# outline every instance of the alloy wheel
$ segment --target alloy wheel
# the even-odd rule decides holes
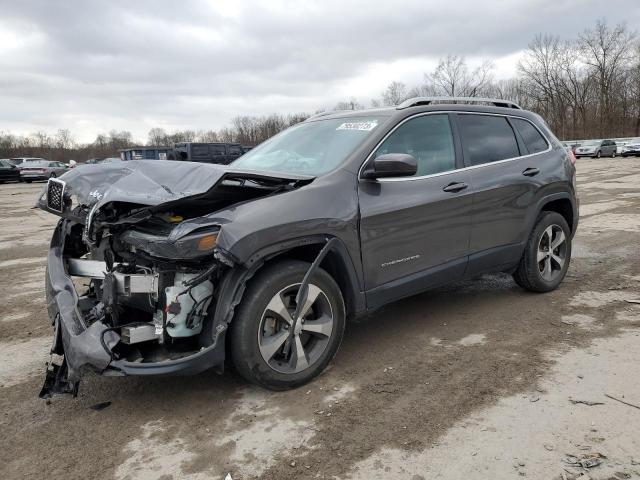
[[[558,225],[552,224],[545,229],[542,234],[538,243],[537,256],[537,260],[539,272],[542,278],[547,281],[552,281],[556,276],[560,274],[564,266],[566,260],[567,248],[566,236],[562,228]]]
[[[331,304],[326,293],[314,284],[309,284],[307,300],[296,320],[292,317],[296,308],[295,300],[300,284],[294,284],[286,287],[273,296],[266,308],[260,321],[258,332],[258,345],[262,357],[269,367],[278,372],[287,374],[298,373],[308,368],[318,361],[327,348],[334,326],[334,318]]]

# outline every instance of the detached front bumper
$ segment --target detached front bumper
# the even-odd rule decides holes
[[[46,291],[48,312],[55,331],[52,352],[64,356],[67,371],[66,375],[68,381],[78,381],[86,371],[93,371],[103,375],[157,375],[180,374],[187,375],[196,374],[215,366],[223,364],[225,355],[224,346],[224,335],[218,337],[215,343],[191,355],[172,360],[156,362],[132,362],[117,358],[111,350],[120,340],[120,336],[101,321],[96,321],[87,327],[78,304],[80,300],[72,280],[67,271],[63,255],[65,234],[68,223],[62,220],[54,231],[48,256],[48,266],[46,276]]]

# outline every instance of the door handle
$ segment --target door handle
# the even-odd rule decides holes
[[[453,182],[443,187],[443,191],[447,192],[451,192],[455,193],[467,188],[469,186],[465,183],[459,182]]]
[[[528,167],[530,168],[526,168],[522,173],[524,176],[528,176],[531,177],[536,175],[540,173],[540,171],[538,168],[532,167]]]

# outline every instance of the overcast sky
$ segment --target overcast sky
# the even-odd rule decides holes
[[[238,114],[256,115],[318,110],[354,96],[364,103],[379,94],[390,81],[399,80],[411,85],[419,83],[424,72],[432,70],[440,56],[452,53],[466,56],[470,64],[485,58],[493,59],[496,78],[513,76],[519,54],[538,32],[573,37],[605,16],[609,23],[626,21],[631,28],[640,24],[640,0],[441,0],[377,1],[324,0],[140,1],[0,0],[0,129],[24,134],[39,130],[53,133],[59,128],[69,128],[80,142],[94,141],[96,134],[114,129],[131,131],[136,139],[145,141],[150,127],[159,126],[168,129],[218,129]]]

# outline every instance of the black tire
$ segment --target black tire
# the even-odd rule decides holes
[[[25,182],[28,183],[32,183],[32,180],[30,179],[26,179]]]
[[[601,158],[601,152],[599,149],[596,154],[596,158],[599,158],[597,159]]]
[[[563,280],[569,267],[571,256],[571,236],[570,229],[564,217],[557,212],[543,211],[538,217],[535,225],[529,237],[523,255],[517,268],[513,275],[514,280],[518,285],[527,290],[540,293],[548,292],[557,288]],[[555,275],[550,281],[543,278],[537,258],[539,245],[542,237],[546,229],[553,225],[559,226],[562,230],[565,236],[566,247],[564,263],[561,269],[557,270]]]
[[[250,282],[230,326],[229,346],[232,363],[239,374],[250,382],[272,390],[285,390],[300,386],[310,381],[322,372],[335,355],[342,340],[345,324],[345,307],[341,292],[337,284],[327,272],[318,267],[309,282],[318,286],[326,296],[331,308],[333,319],[333,328],[324,349],[317,359],[304,370],[297,372],[283,373],[272,368],[263,357],[261,353],[258,338],[260,334],[263,315],[270,301],[282,290],[291,285],[299,284],[310,267],[310,263],[294,260],[285,260],[264,267]]]
[[[49,177],[50,178],[56,178],[56,173],[54,172],[52,172]]]
[[[613,151],[612,154],[612,158],[616,158],[616,156],[617,152],[615,151]]]

